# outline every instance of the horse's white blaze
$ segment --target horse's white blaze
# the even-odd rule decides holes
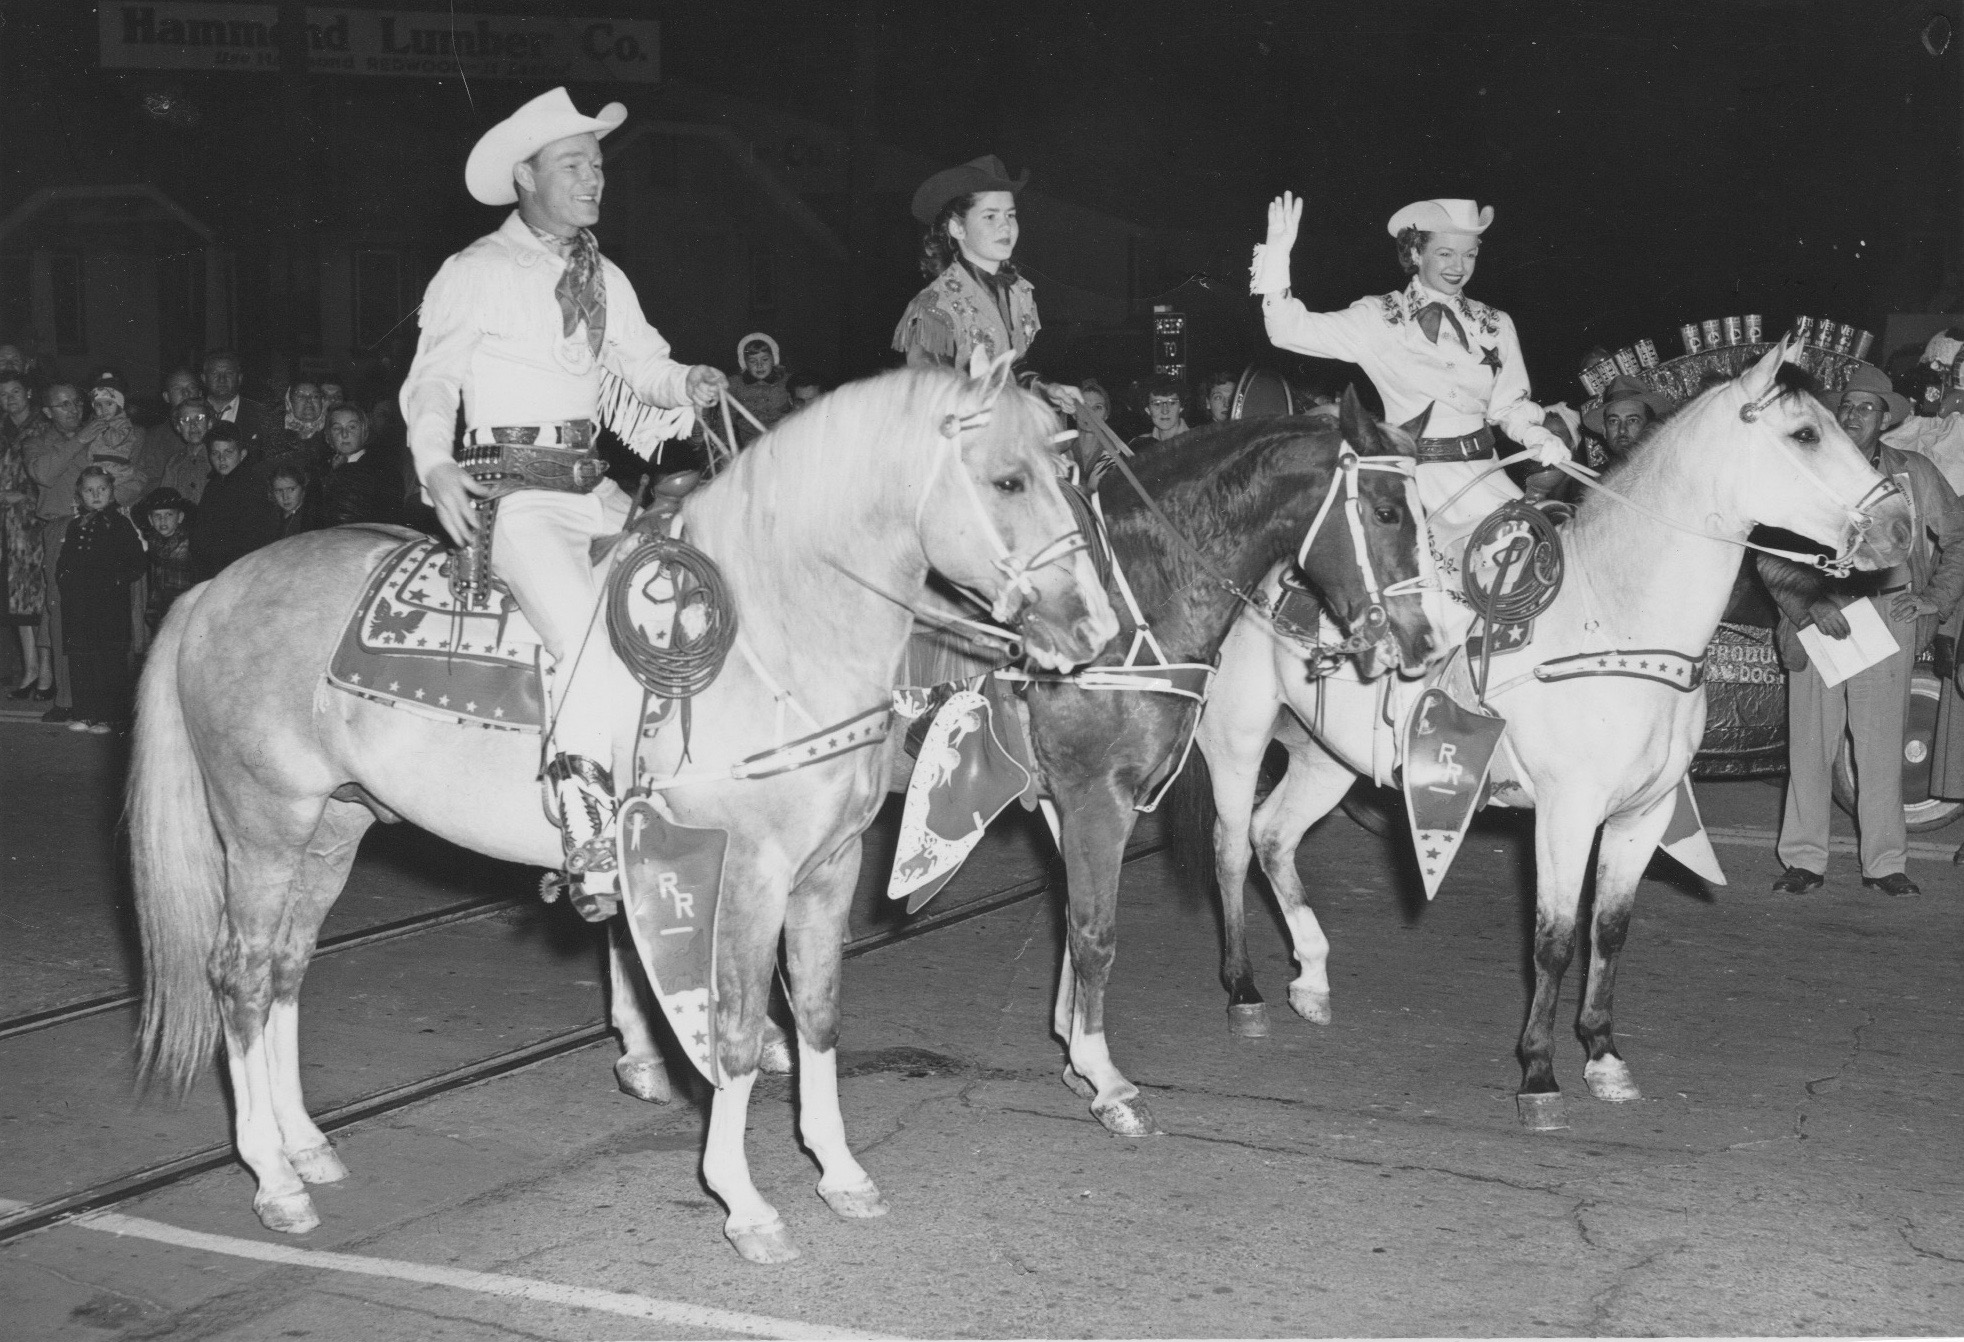
[[[706,1184],[727,1207],[726,1235],[766,1227],[780,1221],[777,1211],[756,1189],[750,1175],[745,1147],[748,1102],[757,1076],[755,1071],[727,1080],[714,1094],[702,1168]]]

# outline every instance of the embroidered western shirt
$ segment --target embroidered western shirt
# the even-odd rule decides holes
[[[982,284],[959,258],[914,297],[898,322],[891,347],[905,354],[910,365],[941,364],[967,371],[972,352],[979,347],[992,357],[1011,347],[1020,361],[1027,353],[1040,328],[1032,284],[1020,277],[1008,289],[1010,320],[1007,330],[996,292]]]
[[[432,466],[451,459],[455,419],[460,399],[468,428],[551,423],[596,418],[602,368],[617,375],[644,403],[670,408],[688,405],[687,366],[671,357],[669,344],[644,316],[631,283],[617,265],[602,258],[606,288],[605,338],[597,357],[589,346],[585,325],[566,335],[556,289],[567,262],[540,241],[514,210],[502,227],[449,258],[428,286],[421,311],[421,339],[399,399],[418,476],[425,481]]]
[[[1522,442],[1521,430],[1541,427],[1545,412],[1530,399],[1530,387],[1515,328],[1509,315],[1460,295],[1448,296],[1432,291],[1415,277],[1402,292],[1366,297],[1339,312],[1313,313],[1287,293],[1264,296],[1264,320],[1272,344],[1298,353],[1360,364],[1381,395],[1389,422],[1406,425],[1431,408],[1423,436],[1435,438],[1459,437],[1490,423]],[[1435,302],[1456,314],[1468,340],[1463,345],[1451,321],[1440,321],[1437,342],[1426,337],[1417,316]]]

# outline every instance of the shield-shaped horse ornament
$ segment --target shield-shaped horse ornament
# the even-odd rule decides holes
[[[1403,784],[1416,853],[1428,900],[1434,898],[1449,869],[1484,790],[1497,745],[1507,725],[1502,718],[1467,710],[1435,685],[1420,696],[1409,719],[1404,749]]]
[[[713,1086],[722,1084],[716,1058],[715,965],[717,916],[729,833],[723,829],[683,826],[666,815],[653,797],[633,796],[619,808],[617,831],[623,907],[637,952],[659,1005],[685,1052]]]
[[[917,912],[948,882],[985,833],[989,823],[1031,784],[1031,774],[1011,756],[995,733],[991,703],[980,693],[965,688],[951,695],[930,725],[921,746],[903,812],[900,837],[888,889],[889,899],[907,898],[907,912]]]

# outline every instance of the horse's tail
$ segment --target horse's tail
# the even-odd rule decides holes
[[[1196,748],[1191,751],[1184,767],[1170,789],[1163,809],[1167,816],[1171,853],[1176,866],[1187,879],[1182,884],[1189,894],[1211,902],[1216,888],[1214,833],[1217,817],[1210,769],[1202,751]]]
[[[125,810],[135,897],[144,957],[143,1009],[140,1025],[140,1080],[146,1085],[161,1080],[173,1094],[187,1090],[218,1044],[221,1022],[206,965],[220,934],[224,897],[223,853],[179,697],[178,652],[201,587],[179,597],[162,625],[141,678]]]

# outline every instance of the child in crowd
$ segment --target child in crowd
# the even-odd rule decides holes
[[[105,467],[92,464],[81,471],[76,485],[78,512],[69,525],[58,559],[57,574],[74,698],[69,730],[107,734],[126,715],[132,634],[130,586],[145,572],[143,544],[133,523],[114,506],[115,479]]]
[[[152,491],[144,498],[138,512],[148,553],[148,589],[145,614],[146,623],[153,637],[170,606],[180,594],[192,586],[189,521],[191,505],[175,488],[163,487]]]

